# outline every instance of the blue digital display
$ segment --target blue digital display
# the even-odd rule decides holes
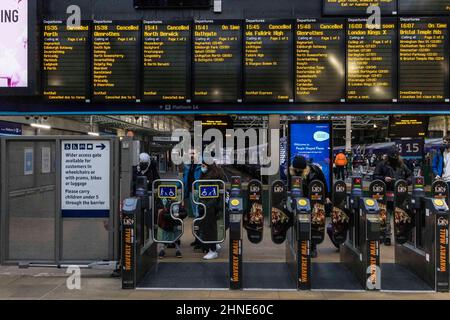
[[[325,176],[328,190],[331,190],[331,174],[332,170],[331,147],[331,123],[290,123],[289,131],[290,139],[289,152],[290,166],[295,156],[304,156],[308,162],[318,166],[322,171]]]
[[[205,198],[218,198],[219,196],[219,189],[218,185],[200,185],[199,190],[199,197],[200,199]]]
[[[158,197],[161,198],[172,198],[170,199],[176,198],[177,192],[177,187],[175,186],[158,186]]]

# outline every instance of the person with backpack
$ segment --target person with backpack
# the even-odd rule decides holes
[[[334,163],[336,167],[337,175],[337,179],[340,180],[345,180],[345,169],[347,165],[348,161],[346,155],[342,152],[340,152],[336,155]]]

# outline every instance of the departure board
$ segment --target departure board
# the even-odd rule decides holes
[[[191,45],[191,22],[186,22],[144,21],[143,28],[143,100],[156,102],[163,101],[179,101],[190,102],[190,85]]]
[[[68,27],[65,21],[44,21],[42,32],[42,72],[43,95],[44,99],[48,101],[78,101],[89,102],[90,96],[89,79],[90,53],[89,55],[90,25],[84,22],[78,27]]]
[[[450,13],[450,0],[398,0],[399,12],[401,14],[446,14]]]
[[[399,99],[404,102],[448,102],[449,95],[448,80],[448,21],[444,18],[400,18],[399,35],[399,50],[400,54],[399,63]]]
[[[140,64],[140,43],[141,27],[140,23],[132,22],[94,21],[93,46],[93,99],[98,102],[111,101],[138,101],[139,83],[138,69]]]
[[[245,67],[244,71],[245,95],[246,102],[293,102],[293,22],[291,21],[284,21],[246,20],[245,29]]]
[[[396,101],[397,97],[396,80],[397,75],[396,24],[395,18],[383,18],[381,25],[368,25],[366,19],[348,19],[347,28],[347,101],[376,102],[389,102]]]
[[[242,102],[242,24],[238,21],[225,21],[199,20],[195,22],[194,29],[194,101],[201,102]]]
[[[397,8],[397,0],[323,0],[323,11],[324,15],[337,15],[341,16],[350,15],[365,15],[369,6],[380,6],[382,14],[396,14]],[[409,0],[403,0],[406,1],[411,1]]]
[[[333,19],[319,21],[315,19],[298,19],[296,29],[296,51],[295,59],[296,71],[295,76],[296,102],[342,102],[345,98],[345,25],[343,20]]]

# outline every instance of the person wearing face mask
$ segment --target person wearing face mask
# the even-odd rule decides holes
[[[185,203],[189,202],[192,214],[197,219],[199,215],[197,205],[195,205],[193,201],[192,186],[195,181],[200,179],[202,173],[201,169],[201,165],[195,163],[195,157],[193,152],[191,155],[191,164],[185,164],[184,169],[183,177],[184,191],[184,197]],[[190,245],[195,248],[193,250],[202,249],[202,244],[196,238]]]
[[[324,174],[322,170],[318,166],[308,162],[304,156],[295,156],[292,162],[292,165],[289,170],[290,176],[288,180],[288,186],[290,191],[291,187],[291,178],[294,176],[298,176],[302,178],[302,186],[303,196],[309,197],[309,185],[312,181],[317,180],[321,181],[324,185],[325,189],[326,201],[326,207],[327,214],[331,211],[330,207],[331,203],[330,198],[330,194],[327,186],[327,182]],[[317,244],[312,243],[311,248],[311,257],[317,257]]]
[[[443,145],[440,149],[435,155],[432,160],[432,169],[436,180],[441,179],[447,183],[450,188],[450,136],[446,136],[443,140]]]
[[[412,172],[405,164],[401,156],[397,147],[393,146],[389,151],[386,159],[377,164],[373,176],[373,180],[380,180],[386,182],[386,188],[387,194],[393,194],[396,180],[405,180],[408,184],[412,184]],[[384,244],[389,246],[391,243],[391,213],[393,210],[393,202],[388,200],[387,205],[387,221],[386,230],[384,234]]]
[[[205,218],[201,221],[200,230],[203,241],[217,241],[218,235],[217,222],[222,213],[223,208],[217,199],[210,199],[205,202],[207,212]],[[225,176],[222,170],[215,164],[209,164],[203,163],[201,166],[202,173],[200,179],[203,180],[224,180]],[[217,259],[219,257],[218,252],[221,246],[214,244],[204,244],[203,249],[207,254],[202,258],[205,260]],[[201,206],[199,210],[200,215],[205,214]]]
[[[156,180],[161,179],[157,169],[157,163],[152,159],[148,153],[141,153],[139,156],[139,165],[135,168],[133,178],[133,194],[135,194],[136,189],[135,182],[137,176],[147,176],[148,190],[150,191],[152,190],[153,182]]]

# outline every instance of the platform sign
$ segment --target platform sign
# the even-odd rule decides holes
[[[104,140],[66,140],[61,142],[61,207],[63,217],[86,218],[91,218],[108,217],[110,208],[110,167],[111,163],[110,158],[110,141]]]

